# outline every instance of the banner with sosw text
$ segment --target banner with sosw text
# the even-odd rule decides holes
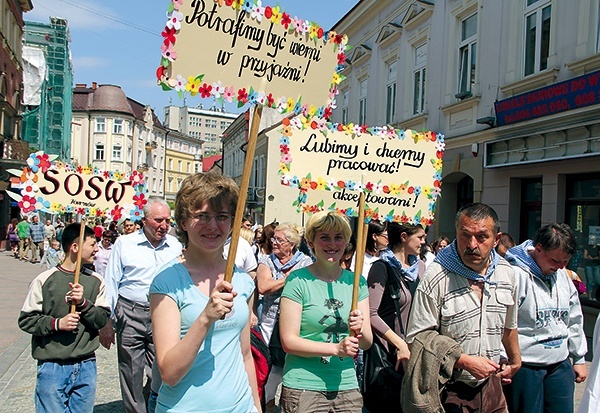
[[[300,211],[310,213],[326,209],[338,210],[350,217],[358,216],[358,205],[361,191],[365,194],[365,220],[375,219],[428,226],[433,223],[437,198],[441,195],[441,185],[443,158],[445,147],[443,134],[430,131],[401,130],[390,127],[367,127],[358,125],[330,123],[314,118],[296,117],[291,119],[285,119],[281,127],[268,132],[269,138],[278,140],[280,151],[279,173],[282,185],[299,189],[299,195],[293,204]]]

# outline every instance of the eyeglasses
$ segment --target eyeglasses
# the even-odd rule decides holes
[[[210,215],[202,213],[197,213],[199,214],[192,215],[191,218],[197,222],[201,224],[207,224],[214,218],[217,223],[221,224],[226,223],[231,221],[232,217],[228,214],[224,214]]]
[[[278,238],[274,237],[269,239],[271,240],[270,241],[275,244],[275,243],[280,244],[288,242],[288,240],[282,238]]]

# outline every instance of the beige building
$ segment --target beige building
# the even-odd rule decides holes
[[[164,187],[166,144],[166,130],[150,108],[126,96],[120,86],[110,85],[99,85],[93,83],[89,88],[84,84],[78,84],[73,91],[73,119],[71,127],[71,162],[82,165],[91,165],[102,170],[123,172],[129,174],[135,169],[145,174],[148,191],[148,196],[164,197]]]
[[[175,106],[171,105],[164,108],[164,125],[168,128],[177,130],[190,137],[204,142],[203,147],[203,156],[210,156],[222,153],[222,143],[223,133],[238,115],[213,108],[208,110],[203,109],[201,105],[195,108],[184,106]]]
[[[563,1],[553,0],[504,0],[500,1],[450,0],[443,2],[421,1],[362,0],[335,25],[334,30],[347,34],[353,47],[343,73],[348,77],[341,85],[333,120],[373,125],[392,124],[398,128],[426,129],[446,134],[442,194],[430,240],[438,235],[454,236],[454,215],[459,207],[473,201],[488,203],[499,213],[503,231],[508,232],[519,242],[529,238],[541,225],[553,222],[566,222],[575,230],[580,248],[570,265],[585,279],[590,293],[581,300],[589,307],[597,307],[600,290],[600,165],[598,161],[600,153],[600,2],[596,0]]]
[[[164,192],[166,201],[174,202],[176,194],[180,187],[183,180],[188,176],[198,172],[202,172],[202,147],[203,141],[188,136],[176,130],[168,129],[166,137],[166,155],[165,178],[165,187]]]

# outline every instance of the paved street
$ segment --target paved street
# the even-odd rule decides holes
[[[36,377],[36,364],[30,354],[30,336],[24,333],[18,328],[17,321],[19,312],[27,292],[28,283],[41,271],[39,266],[14,259],[7,252],[1,251],[0,256],[0,401],[0,413],[16,412],[23,413],[34,412],[33,395]],[[109,351],[101,347],[97,352],[98,374],[98,384],[95,407],[95,413],[119,413],[123,411],[121,402],[118,378],[116,351],[114,347]],[[576,385],[576,406],[580,399],[584,386]]]

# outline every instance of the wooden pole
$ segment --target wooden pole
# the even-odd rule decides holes
[[[234,220],[228,256],[224,278],[224,281],[231,282],[233,275],[233,271],[240,233],[242,220],[244,212],[249,184],[253,163],[261,117],[262,115],[262,105],[255,105],[250,129],[242,179],[240,186],[240,192]]]
[[[364,255],[366,244],[366,232],[365,230],[366,226],[364,222],[365,194],[361,192],[359,200],[359,204],[357,236],[357,242],[355,254],[356,254],[354,275],[353,290],[351,309],[353,311],[358,308],[358,294],[361,274],[363,269],[364,259]]]
[[[80,231],[78,241],[78,251],[77,255],[75,272],[74,279],[74,284],[77,284],[79,282],[81,262],[82,260],[82,251],[84,240],[85,221],[85,217],[82,217],[82,219],[80,227]],[[71,314],[76,312],[76,304],[71,304],[70,310]]]

